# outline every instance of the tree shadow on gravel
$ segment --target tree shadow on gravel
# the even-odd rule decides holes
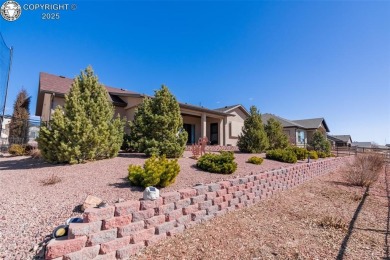
[[[195,165],[197,164],[194,164],[190,166],[190,168],[196,170],[194,171],[200,172],[211,173],[200,169]]]
[[[116,156],[122,158],[134,158],[145,159],[149,158],[149,157],[142,153],[120,153]]]
[[[357,187],[351,184],[346,182],[336,181],[324,181],[327,183],[336,184],[334,185],[339,185],[347,187]]]
[[[368,195],[369,195],[369,186],[367,186],[364,193],[362,198],[351,220],[349,224],[347,233],[344,238],[340,247],[338,254],[336,258],[337,260],[341,260],[344,259],[345,251],[346,251],[349,240],[352,234],[354,229],[355,223],[360,213]]]
[[[144,188],[136,186],[132,186],[130,183],[128,178],[126,176],[125,178],[121,178],[122,181],[121,182],[113,183],[108,184],[108,186],[111,186],[117,188],[123,188],[130,189],[132,191],[141,191],[141,193],[144,189]]]
[[[18,170],[33,169],[46,168],[50,167],[63,166],[63,164],[52,164],[42,161],[44,160],[29,158],[19,158],[15,157],[15,159],[9,160],[4,161],[0,160],[0,170]]]

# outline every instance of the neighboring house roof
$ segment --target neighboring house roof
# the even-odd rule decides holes
[[[351,146],[355,146],[365,148],[372,148],[372,142],[352,142]]]
[[[272,118],[273,118],[282,124],[283,127],[294,127],[301,128],[305,129],[305,127],[297,123],[281,117],[277,116],[273,114],[265,113],[266,114],[262,114],[262,120],[265,125],[269,119]]]
[[[350,140],[352,143],[352,139],[350,135],[328,135],[327,137],[332,140],[341,142],[348,143]]]
[[[328,127],[324,118],[315,118],[311,119],[295,120],[292,120],[293,122],[303,126],[304,128],[309,129],[318,129],[321,125],[322,123],[325,128],[326,132],[330,132],[329,128]]]
[[[247,115],[245,116],[249,116],[250,114],[245,108],[244,106],[240,104],[236,104],[236,105],[227,106],[220,108],[215,109],[213,110],[227,113],[232,111],[237,108],[241,109],[244,113],[245,114]]]
[[[385,149],[389,149],[389,147],[382,145],[377,144],[373,142],[354,142],[350,145],[354,147],[365,148],[376,148]]]

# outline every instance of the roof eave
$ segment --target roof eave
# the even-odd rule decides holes
[[[235,116],[229,113],[221,112],[205,108],[198,107],[194,107],[194,106],[182,103],[179,103],[179,105],[180,107],[188,109],[197,111],[202,112],[213,114],[214,114],[222,116]]]

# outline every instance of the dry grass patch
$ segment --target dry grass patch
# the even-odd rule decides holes
[[[41,151],[37,148],[33,148],[35,149],[30,150],[29,155],[34,159],[40,159],[42,158]]]
[[[40,183],[44,186],[53,185],[58,183],[62,181],[62,179],[56,175],[54,174],[51,175],[51,176],[45,179],[40,181]]]
[[[345,221],[339,217],[335,216],[325,216],[317,223],[318,225],[319,226],[323,228],[332,228],[336,229],[347,230],[347,223],[345,223]]]
[[[369,186],[373,183],[377,181],[379,174],[383,167],[385,162],[382,154],[374,153],[367,154],[361,154],[356,156],[352,162],[347,164],[347,167],[344,174],[343,173],[343,178],[349,183],[353,185],[365,187]]]
[[[350,196],[351,200],[355,201],[358,202],[356,201],[361,201],[363,197],[361,194],[354,193],[354,194]]]

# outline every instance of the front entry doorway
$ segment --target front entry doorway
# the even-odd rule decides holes
[[[187,144],[194,144],[195,142],[195,125],[191,124],[183,124],[183,128],[187,131],[188,135]]]
[[[210,126],[210,143],[211,145],[215,145],[218,144],[218,123],[211,123]]]

